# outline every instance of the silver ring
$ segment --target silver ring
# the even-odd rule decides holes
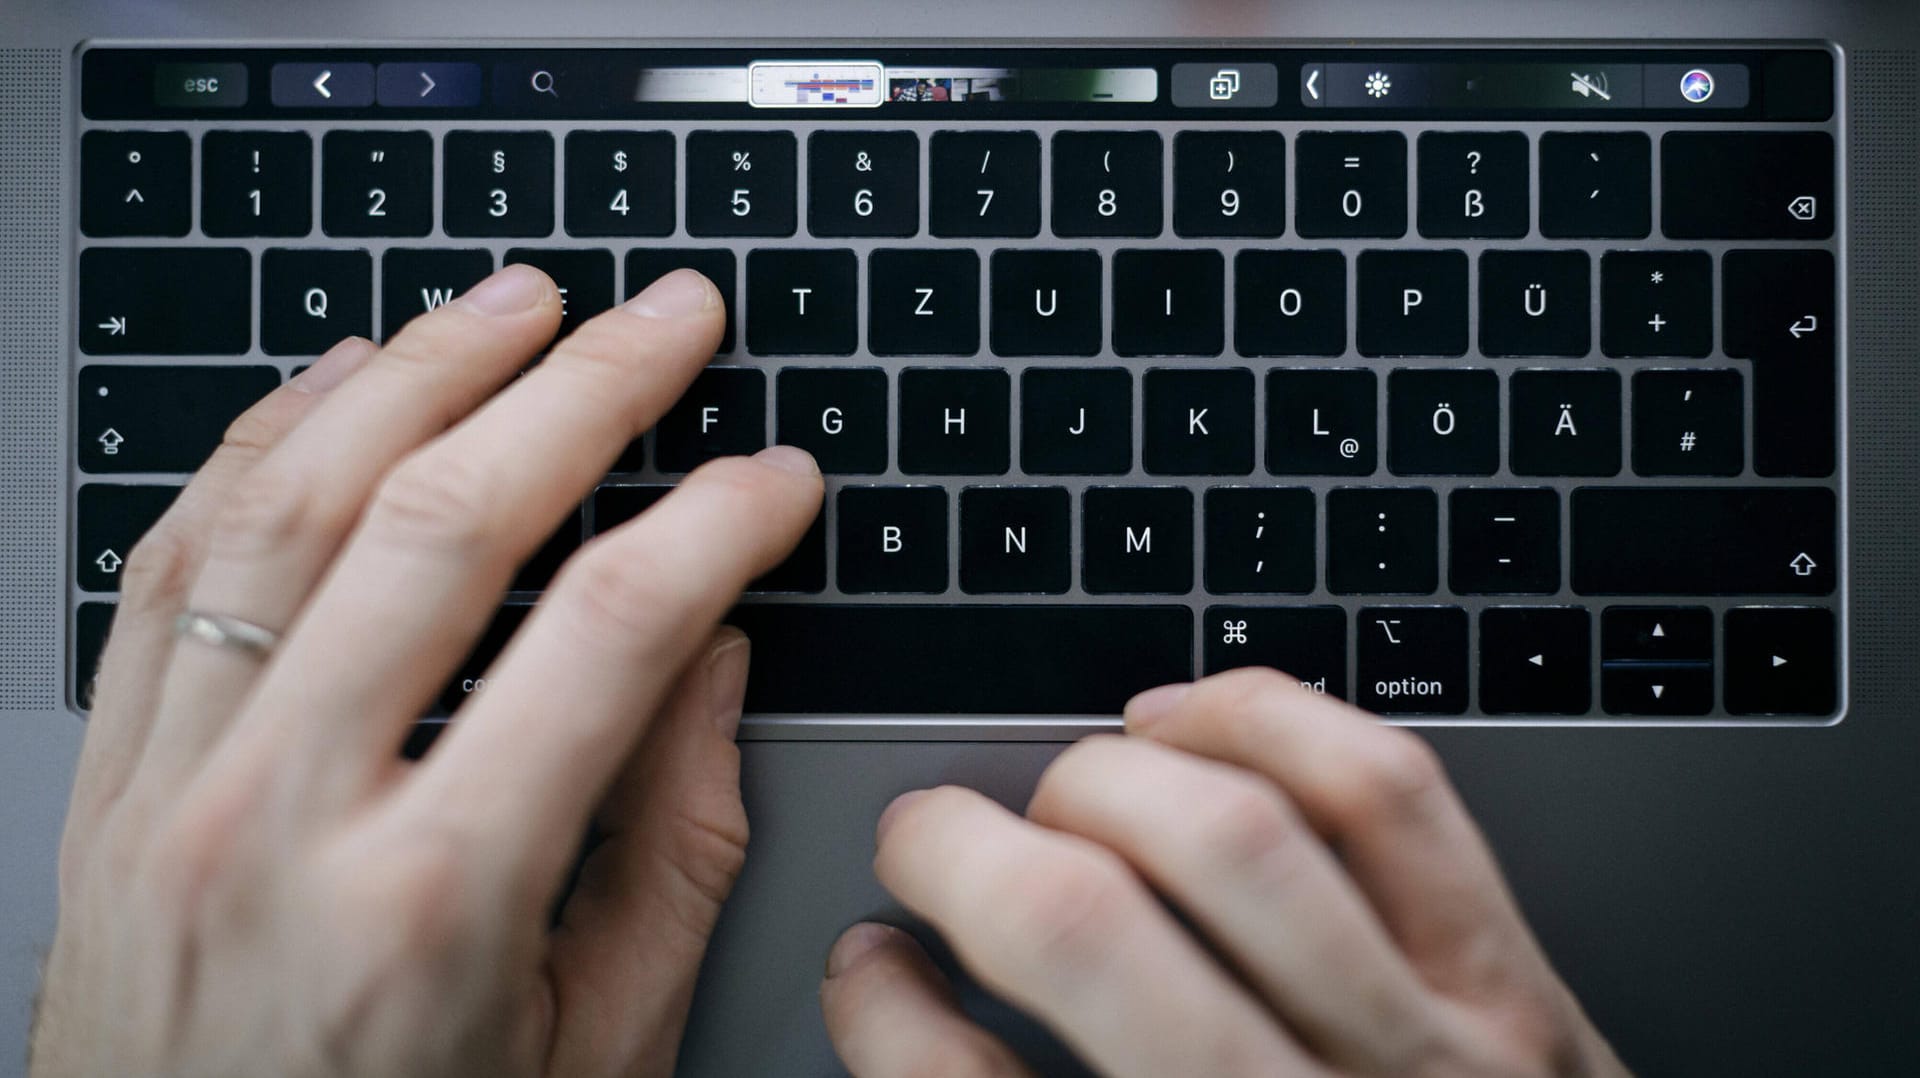
[[[268,656],[279,643],[280,635],[274,631],[253,623],[232,616],[188,610],[178,615],[175,621],[175,635],[217,647],[233,649],[260,659]]]

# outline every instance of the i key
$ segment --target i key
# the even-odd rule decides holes
[[[1114,292],[1113,350],[1121,356],[1218,356],[1224,348],[1223,310],[1224,262],[1218,251],[1122,250],[1113,256]]]
[[[686,220],[688,233],[699,236],[792,236],[797,230],[796,141],[792,133],[728,131],[696,131],[686,138]]]
[[[976,132],[944,131],[933,134],[930,144],[930,229],[935,236],[1032,238],[1038,234],[1040,221],[1040,153],[1038,136],[1032,132]]]
[[[1297,175],[1295,230],[1302,237],[1352,237],[1399,238],[1407,232],[1407,147],[1405,135],[1395,132],[1342,133],[1312,132],[1301,134],[1296,141]]]
[[[431,231],[433,220],[434,160],[432,136],[422,131],[332,131],[322,139],[322,228],[330,236],[425,236]]]
[[[1215,594],[1304,594],[1313,591],[1316,579],[1316,514],[1314,493],[1304,488],[1217,488],[1206,492],[1204,508],[1205,553],[1204,565],[1206,590]]]
[[[1174,230],[1182,237],[1277,237],[1283,234],[1285,217],[1286,165],[1284,137],[1277,132],[1207,132],[1182,132],[1175,139]]]
[[[818,132],[809,138],[809,229],[813,235],[827,237],[876,236],[907,237],[918,233],[919,149],[917,135],[908,131],[888,132]]]
[[[574,131],[565,139],[565,229],[572,236],[665,236],[673,233],[675,217],[675,141],[670,132]]]
[[[1119,132],[1062,132],[1055,135],[1052,144],[1052,206],[1054,234],[1064,237],[1101,236],[1154,237],[1162,232],[1162,140],[1158,133],[1149,131]]]
[[[89,131],[82,136],[82,183],[81,228],[86,235],[94,237],[135,236],[185,236],[191,224],[191,142],[185,132]]]
[[[1124,369],[1067,370],[1030,368],[1022,374],[1022,468],[1029,473],[1043,475],[1069,475],[1124,474],[1132,467],[1132,375]]]
[[[493,236],[544,237],[553,231],[553,142],[548,132],[498,132],[456,131],[445,135],[444,229],[451,236]]]
[[[1423,236],[1439,238],[1519,238],[1529,234],[1529,143],[1526,135],[1516,132],[1428,132],[1419,137],[1419,229]]]
[[[302,132],[215,131],[205,134],[201,147],[201,231],[210,236],[305,236],[311,229],[311,138]]]

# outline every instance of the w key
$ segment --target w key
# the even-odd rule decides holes
[[[493,271],[492,253],[483,249],[459,250],[392,249],[381,258],[382,288],[382,340],[390,339],[408,321],[451,301]]]

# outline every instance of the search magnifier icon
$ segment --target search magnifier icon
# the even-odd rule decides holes
[[[532,72],[529,82],[533,92],[557,97],[554,78],[550,71],[542,69]]]

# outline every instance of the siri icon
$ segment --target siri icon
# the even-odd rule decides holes
[[[1683,77],[1680,84],[1681,93],[1688,101],[1696,104],[1703,103],[1711,97],[1714,91],[1714,83],[1710,74],[1703,70],[1695,69],[1687,72]]]

